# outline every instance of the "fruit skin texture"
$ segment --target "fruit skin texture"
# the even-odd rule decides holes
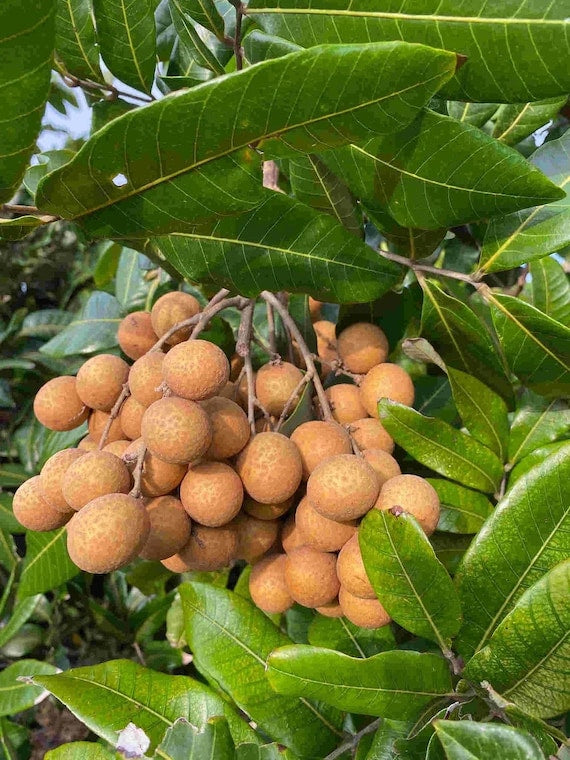
[[[293,599],[300,604],[307,607],[313,608],[322,606],[330,602],[337,596],[340,585],[336,573],[336,556],[333,554],[321,552],[311,547],[303,546],[295,549],[287,555],[285,566],[285,576],[288,590]]]
[[[71,464],[86,453],[78,448],[69,448],[58,452],[48,459],[45,463],[39,475],[39,483],[42,495],[46,502],[55,509],[64,513],[68,513],[70,508],[63,495],[62,489],[64,476]]]
[[[93,451],[76,460],[67,470],[63,480],[62,494],[70,507],[77,511],[85,507],[87,503],[98,497],[109,494],[126,494],[131,488],[131,476],[124,462],[113,454],[101,451]]]
[[[352,452],[350,438],[347,432],[337,423],[322,421],[308,421],[298,426],[289,437],[298,447],[303,465],[303,479],[307,479],[317,466],[330,457],[340,454],[348,454]]]
[[[317,353],[320,358],[328,362],[332,362],[338,359],[336,332],[336,327],[334,323],[326,320],[320,320],[313,323],[313,327],[317,338]]]
[[[342,610],[339,603],[337,597],[332,601],[325,605],[316,608],[317,612],[326,617],[333,618],[337,618],[342,617]]]
[[[174,346],[168,353],[163,362],[163,378],[174,394],[183,398],[196,401],[210,398],[216,395],[225,385],[229,378],[230,366],[227,358],[222,350],[213,343],[203,340],[191,340]]]
[[[306,545],[305,540],[296,524],[294,515],[291,515],[283,525],[281,537],[281,541],[284,551],[288,554],[298,547]]]
[[[185,510],[192,519],[203,525],[210,527],[216,527],[227,524],[236,516],[240,509],[243,501],[243,488],[240,478],[229,465],[219,462],[204,462],[190,467],[180,486],[180,498]]]
[[[294,443],[283,434],[272,432],[264,432],[256,435],[240,453],[237,458],[236,469],[248,494],[255,500],[265,504],[279,504],[292,497],[301,482],[302,472],[302,463],[299,451]]]
[[[132,440],[139,438],[141,435],[141,429],[142,419],[147,408],[138,402],[135,398],[131,396],[125,400],[121,408],[120,419],[121,427],[126,437]]]
[[[367,412],[362,403],[359,389],[357,386],[346,383],[342,383],[331,386],[325,390],[325,394],[329,401],[334,419],[341,425],[349,424],[366,416]]]
[[[124,454],[132,443],[132,441],[127,439],[121,439],[116,441],[111,442],[105,445],[102,450],[111,453],[120,458],[122,458]]]
[[[78,371],[76,386],[77,393],[84,403],[91,408],[103,411],[110,411],[121,392],[129,374],[129,366],[124,360],[117,356],[109,354],[100,354],[87,360]]]
[[[436,529],[440,514],[440,502],[436,490],[424,479],[416,475],[406,474],[393,477],[383,485],[374,508],[382,510],[389,510],[393,508],[397,508],[414,516],[426,534],[431,535]]]
[[[253,601],[257,607],[269,614],[276,614],[283,613],[292,606],[294,601],[288,590],[285,578],[285,571],[286,555],[280,554],[275,554],[266,557],[256,564],[252,569],[249,581],[249,590]]]
[[[97,410],[92,413],[89,418],[89,434],[98,445],[110,415],[109,413]],[[125,435],[122,429],[119,416],[113,420],[105,443],[109,443],[118,440],[125,439]]]
[[[67,523],[73,515],[73,511],[69,509],[65,512],[49,505],[42,493],[39,476],[35,476],[23,483],[14,494],[13,503],[13,511],[16,518],[26,529],[36,531],[49,531],[61,527]]]
[[[269,550],[278,538],[279,528],[279,523],[275,521],[259,520],[244,513],[240,513],[233,522],[236,532],[238,542],[236,558],[241,559],[252,565],[258,562]]]
[[[124,566],[136,557],[147,540],[150,529],[150,520],[143,504],[127,494],[112,493],[94,499],[79,512],[74,515],[67,528],[67,546],[70,558],[82,570],[93,573],[107,573]]]
[[[152,454],[148,450],[145,454],[141,479],[141,494],[146,497],[155,497],[167,494],[173,490],[179,485],[187,471],[186,465],[165,462]],[[140,438],[132,442],[125,453],[125,460],[129,468],[134,469],[140,449],[144,444],[143,440]]]
[[[283,411],[289,399],[303,378],[303,374],[299,369],[289,362],[282,362],[278,364],[266,364],[258,370],[255,381],[256,396],[270,415],[279,416]],[[289,408],[290,412],[294,409],[300,394],[299,392]]]
[[[119,326],[117,336],[119,345],[124,354],[133,360],[137,360],[149,351],[158,340],[158,337],[152,327],[150,312],[142,311],[129,313],[121,322]]]
[[[202,407],[209,417],[212,427],[212,441],[204,456],[209,459],[227,459],[239,453],[249,441],[251,432],[247,416],[238,404],[226,398],[216,396],[203,402]]]
[[[395,444],[393,439],[384,428],[379,419],[366,417],[350,424],[349,430],[354,440],[361,451],[369,449],[380,449],[390,454],[393,452]]]
[[[92,436],[88,434],[78,443],[77,448],[83,451],[92,451],[98,449],[98,444]]]
[[[391,618],[381,604],[376,598],[372,599],[366,599],[355,596],[341,586],[339,593],[339,602],[344,616],[355,625],[363,628],[370,629],[380,628],[390,622]]]
[[[341,332],[337,341],[337,348],[340,359],[346,368],[353,373],[364,374],[376,365],[385,362],[389,352],[388,341],[383,331],[374,324],[361,322],[350,325]]]
[[[293,499],[290,498],[279,504],[265,504],[258,502],[250,497],[246,497],[243,504],[243,508],[246,513],[260,520],[273,520],[277,519],[289,511],[293,504]]]
[[[34,413],[39,422],[50,430],[62,432],[71,430],[82,424],[88,418],[89,410],[77,394],[76,383],[76,378],[71,376],[62,376],[51,379],[41,387],[34,398],[33,407]]]
[[[211,444],[212,436],[212,428],[209,418],[202,408],[194,402],[175,397],[166,397],[153,403],[146,411],[143,417],[141,428],[142,437],[151,453],[167,462],[178,464],[188,463],[203,455]]]
[[[189,540],[191,532],[191,523],[180,501],[172,496],[161,496],[151,501],[145,506],[150,522],[150,531],[147,539],[138,556],[148,560],[163,560],[178,552]]]
[[[374,504],[377,498],[379,490],[379,484],[378,477],[370,465],[361,458],[353,455],[338,455],[323,462],[310,476],[307,486],[307,496],[316,511],[332,520],[343,521],[355,519],[365,514]]]
[[[396,459],[390,454],[380,449],[366,449],[363,453],[363,457],[366,462],[372,466],[378,476],[381,488],[387,480],[401,474],[401,469]]]
[[[366,573],[358,541],[358,536],[355,534],[343,547],[338,556],[337,563],[337,574],[342,587],[347,591],[353,595],[362,598],[376,598],[375,593]]]
[[[185,570],[208,571],[217,570],[227,566],[235,557],[237,549],[237,535],[234,527],[230,525],[214,528],[193,524],[190,539],[174,557],[184,564]],[[168,558],[169,562],[174,558]]]
[[[139,358],[130,368],[128,380],[130,390],[132,395],[138,402],[144,406],[148,406],[162,397],[162,391],[156,389],[163,383],[162,368],[164,354],[160,351],[156,351]]]
[[[340,522],[331,520],[319,514],[313,507],[309,499],[305,496],[298,505],[295,516],[295,521],[298,529],[306,544],[320,551],[329,552],[338,551],[350,540],[357,530],[356,521]]]
[[[194,316],[200,311],[200,304],[194,296],[180,291],[174,291],[165,294],[158,299],[151,310],[151,321],[154,332],[161,337],[176,324]],[[175,345],[188,339],[193,327],[188,327],[175,332],[166,342],[170,345]]]
[[[413,383],[408,373],[396,364],[384,363],[372,368],[365,376],[360,386],[360,400],[368,415],[372,417],[379,418],[378,401],[384,397],[411,407],[415,396]]]

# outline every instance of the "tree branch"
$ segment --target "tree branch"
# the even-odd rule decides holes
[[[236,21],[233,45],[236,62],[236,70],[239,71],[243,69],[243,51],[241,43],[242,21],[245,9],[244,5],[238,0],[232,3],[234,5],[236,14]]]
[[[379,250],[379,254],[384,258],[407,267],[416,272],[423,272],[438,276],[442,276],[466,282],[478,289],[479,285],[478,279],[475,276],[440,268],[434,266],[417,263],[416,261],[387,251]]]
[[[379,718],[369,724],[340,745],[337,749],[327,755],[323,760],[336,760],[341,757],[344,753],[355,749],[362,738],[364,736],[374,732],[378,729],[383,719]]]
[[[255,302],[251,298],[245,307],[244,306],[238,331],[238,339],[236,345],[236,352],[244,359],[244,365],[247,381],[247,413],[252,435],[256,435],[255,422],[255,393],[253,371],[250,348],[253,329],[253,314]]]
[[[156,100],[151,96],[143,96],[125,92],[120,90],[111,84],[103,83],[99,83],[86,79],[81,79],[65,71],[61,75],[66,85],[72,88],[78,87],[92,91],[108,92],[113,100],[119,97],[128,98],[147,104]]]
[[[104,428],[97,448],[101,451],[106,444],[112,423],[119,415],[123,404],[130,395],[130,391],[128,382],[123,385],[121,393],[117,399],[110,412],[110,415]]]

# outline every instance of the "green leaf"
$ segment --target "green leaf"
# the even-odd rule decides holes
[[[191,233],[177,234],[153,239],[159,250],[182,275],[194,281],[226,286],[248,296],[257,296],[263,289],[307,292],[321,300],[339,302],[368,301],[381,295],[397,284],[402,275],[399,267],[382,258],[328,215],[319,213],[285,195],[265,190],[262,204],[247,214],[222,218]]]
[[[195,727],[184,718],[179,718],[167,731],[163,740],[156,751],[156,757],[165,760],[189,760],[189,758],[210,758],[210,760],[228,760],[234,756],[234,745],[226,719],[219,717],[215,717],[210,719],[199,728]]]
[[[280,57],[302,49],[302,47],[290,41],[283,38],[265,34],[257,29],[255,29],[246,36],[243,42],[244,51],[246,59],[251,63],[258,63],[267,60]]]
[[[443,479],[427,478],[428,482],[432,485],[437,492],[440,500],[441,512],[437,530],[453,533],[464,534],[472,534],[477,533],[493,510],[493,506],[486,496],[480,493]]]
[[[260,170],[257,156],[248,146],[255,142],[267,157],[295,155],[297,151],[331,148],[359,138],[371,130],[379,134],[408,124],[450,74],[456,62],[453,54],[398,42],[368,45],[316,47],[253,66],[239,72],[211,80],[200,87],[125,114],[92,136],[69,164],[44,179],[37,193],[38,207],[80,222],[90,236],[110,237],[167,233],[199,221],[250,209],[260,202]],[[141,202],[150,210],[142,218],[140,212]],[[269,87],[274,96],[269,100],[266,96]],[[318,95],[319,114],[314,112]],[[337,82],[346,84],[340,91]]]
[[[219,75],[223,75],[225,71],[224,66],[200,35],[198,26],[193,19],[186,15],[179,0],[170,0],[171,15],[178,35],[181,54],[193,59],[200,66],[208,69]],[[229,57],[231,53],[231,49],[222,45]]]
[[[46,309],[31,312],[24,318],[20,332],[20,336],[40,338],[44,339],[49,338],[58,333],[73,320],[73,315],[66,311],[58,309]]]
[[[430,537],[430,542],[434,549],[437,558],[451,575],[455,574],[460,563],[473,538],[472,536],[463,534],[456,534],[437,532]]]
[[[46,753],[45,760],[116,760],[118,755],[106,749],[100,744],[92,742],[72,742],[61,746]]]
[[[300,754],[309,756],[330,751],[339,739],[338,716],[327,709],[309,702],[307,698],[294,699],[274,694],[266,678],[266,662],[269,655],[276,648],[290,643],[289,639],[253,604],[231,592],[201,583],[192,583],[179,586],[186,623],[186,636],[197,669],[221,687],[229,694],[238,707],[248,714],[266,734]]]
[[[114,119],[134,109],[134,105],[118,99],[116,100],[100,100],[93,104],[92,109],[91,135]]]
[[[225,3],[217,3],[212,0],[179,0],[179,5],[182,10],[198,23],[215,34],[220,41],[224,42],[225,33],[224,20],[218,9],[218,5],[225,9]]]
[[[116,280],[115,295],[123,311],[131,311],[138,308],[144,308],[145,301],[149,289],[149,285],[145,277],[146,271],[141,264],[149,260],[138,252],[129,248],[123,248],[120,256],[116,274]]]
[[[236,749],[236,760],[297,760],[297,756],[275,743],[260,746],[249,743],[239,745]]]
[[[434,723],[437,736],[443,746],[447,760],[487,760],[491,758],[501,758],[501,760],[544,760],[541,750],[535,740],[527,733],[509,726],[491,723],[482,723],[466,720],[459,721],[439,720]]]
[[[37,674],[52,674],[57,672],[57,668],[48,663],[34,660],[21,660],[4,669],[0,674],[0,716],[11,715],[27,709],[43,700],[47,694],[43,689],[36,685],[17,680],[21,677],[27,677]]]
[[[363,521],[358,534],[361,551],[367,574],[378,598],[390,616],[406,630],[436,643],[444,650],[449,650],[451,638],[458,632],[461,622],[461,611],[458,598],[449,575],[437,559],[425,534],[414,518],[404,513],[398,516],[382,510],[375,509],[370,511]]]
[[[28,620],[34,612],[43,596],[37,595],[25,599],[14,607],[11,616],[4,626],[0,628],[0,647],[3,647],[20,629]]]
[[[156,61],[156,34],[154,18],[154,3],[149,0],[141,0],[129,4],[124,0],[94,0],[94,10],[101,55],[108,68],[121,81],[137,90],[149,93],[153,84]]]
[[[40,180],[48,173],[63,166],[75,155],[75,151],[67,148],[66,149],[46,151],[37,156],[38,163],[28,167],[24,176],[23,183],[30,194],[34,197]],[[31,220],[36,218],[44,223],[51,219],[48,217],[29,217]]]
[[[448,101],[447,106],[447,111],[450,116],[458,121],[467,123],[477,127],[482,127],[496,112],[499,106],[495,103],[482,103],[470,102]]]
[[[99,82],[103,81],[99,63],[99,54],[94,23],[92,15],[92,6],[90,0],[57,0],[56,35],[56,56],[63,65],[66,71],[79,78]]]
[[[44,225],[46,217],[42,217],[31,215],[26,215],[11,219],[0,219],[0,240],[17,241],[24,238],[40,226]]]
[[[378,629],[364,629],[355,625],[345,618],[329,618],[318,614],[311,623],[308,632],[308,640],[311,645],[322,648],[333,649],[351,656],[364,658],[372,656],[380,652],[395,648],[395,641],[394,634],[390,626],[384,626]]]
[[[412,722],[407,722],[396,720],[383,719],[378,729],[374,735],[373,741],[365,760],[397,760],[398,756],[394,746],[397,739],[404,738],[408,735]]]
[[[503,470],[501,463],[494,453],[474,439],[437,418],[426,417],[406,406],[384,399],[379,402],[380,418],[384,426],[397,443],[419,462],[438,473],[472,488],[488,493],[496,491],[502,478]]]
[[[489,293],[487,297],[490,304],[494,325],[510,368],[525,385],[546,397],[567,396],[570,392],[570,328],[564,326],[518,298],[497,293]]]
[[[492,133],[493,137],[508,145],[515,145],[551,120],[555,118],[559,111],[566,102],[566,95],[561,98],[557,97],[530,103],[501,106],[496,115],[495,125]]]
[[[2,154],[0,158],[0,203],[9,201],[20,183],[36,142],[50,85],[50,75],[55,39],[55,0],[33,0],[26,4],[25,13],[19,0],[4,0],[0,6],[0,55],[2,62],[0,73],[0,91],[2,95]]]
[[[80,571],[71,560],[67,552],[66,539],[66,527],[54,531],[38,533],[30,531],[26,532],[26,551],[17,595],[19,599],[53,589],[75,576]]]
[[[358,42],[392,39],[399,39],[460,51],[468,59],[442,91],[446,97],[461,100],[519,103],[567,94],[570,89],[568,69],[558,53],[565,47],[567,9],[564,0],[557,0],[547,9],[515,3],[505,4],[503,0],[492,0],[481,7],[479,0],[468,0],[459,5],[449,2],[443,5],[437,0],[392,2],[380,8],[373,0],[332,2],[328,0],[254,0],[248,6],[248,14],[268,33],[284,37],[304,46],[321,43]]]
[[[13,539],[9,532],[0,524],[0,565],[10,572],[15,568],[18,562],[18,557]],[[2,637],[2,629],[0,629],[0,641]]]
[[[532,304],[541,311],[566,326],[570,326],[570,284],[563,268],[553,257],[547,256],[532,262],[529,268],[532,279]]]
[[[538,448],[562,438],[568,437],[570,430],[570,410],[566,402],[557,400],[548,401],[528,390],[521,397],[511,425],[509,445],[509,462],[513,464],[519,461]]]
[[[549,456],[561,450],[564,450],[567,444],[567,440],[562,440],[538,448],[526,456],[514,467],[510,473],[508,483],[509,488],[513,486],[522,476],[541,463]]]
[[[549,570],[568,556],[569,505],[564,493],[564,487],[570,475],[570,443],[565,448],[553,454],[518,480],[498,505],[470,546],[459,569],[455,579],[462,606],[464,620],[456,644],[459,651],[466,659],[485,646],[493,632],[524,592]]]
[[[486,688],[494,704],[502,710],[510,723],[516,727],[521,728],[527,731],[536,739],[545,755],[548,757],[552,754],[556,753],[559,743],[566,743],[566,737],[564,733],[558,729],[540,719],[530,715],[513,703],[506,700],[496,692],[487,683]]]
[[[302,695],[325,701],[343,710],[360,714],[402,719],[414,718],[419,710],[435,698],[449,691],[451,686],[449,670],[445,661],[439,655],[400,651],[383,652],[367,659],[354,658],[332,650],[300,645],[279,648],[269,656],[267,676],[274,689],[283,694]]]

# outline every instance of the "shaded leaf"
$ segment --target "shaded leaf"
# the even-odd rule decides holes
[[[46,224],[46,219],[51,219],[51,217],[43,217],[32,215],[26,215],[11,219],[6,219],[0,218],[0,240],[15,241],[21,240],[40,226]]]
[[[434,723],[437,736],[443,746],[448,760],[486,760],[491,757],[499,757],[503,760],[544,760],[541,750],[535,740],[527,733],[510,726],[490,723],[478,723],[474,721],[457,721],[439,720]]]
[[[182,3],[178,0],[170,0],[171,14],[175,28],[178,34],[179,45],[181,49],[181,53],[195,61],[199,66],[209,69],[219,76],[225,73],[223,62],[219,59],[203,37],[210,34],[206,28],[201,32],[198,24],[183,11]],[[231,49],[223,45],[220,46],[228,59],[231,55]],[[218,39],[211,35],[218,45]]]
[[[12,715],[27,709],[40,702],[47,694],[44,689],[37,685],[19,681],[19,677],[28,677],[37,674],[52,674],[57,672],[57,668],[46,662],[40,662],[36,660],[21,660],[5,668],[0,674],[0,715]]]
[[[557,400],[549,401],[527,390],[521,397],[511,424],[509,447],[509,462],[514,464],[536,449],[554,441],[568,436],[570,432],[570,410],[567,403]]]
[[[71,742],[49,751],[45,754],[45,760],[117,760],[117,754],[110,751],[100,744],[93,742]]]
[[[100,100],[93,104],[92,109],[91,135],[114,119],[132,110],[135,107],[131,104],[119,99],[115,100]]]
[[[39,603],[42,598],[40,594],[26,598],[18,604],[14,606],[11,616],[4,626],[0,628],[0,647],[3,647],[20,629],[28,620],[34,612]]]
[[[496,115],[495,124],[492,135],[495,138],[508,145],[515,145],[555,117],[566,101],[567,97],[558,98],[552,98],[536,102],[501,106]]]
[[[318,614],[309,626],[308,635],[308,640],[310,644],[316,647],[331,649],[344,653],[353,657],[365,658],[395,648],[395,641],[394,634],[390,626],[384,626],[378,629],[364,629],[355,625],[345,618],[329,618]]]
[[[0,465],[0,486],[5,487],[16,487],[20,485],[28,479],[29,475],[21,464],[17,463],[3,462]],[[7,495],[3,494],[0,494],[0,515],[2,515],[4,511],[2,508],[2,499]]]
[[[456,573],[458,567],[473,538],[471,535],[444,533],[437,532],[430,537],[430,542],[434,549],[437,558],[452,576]]]
[[[40,180],[48,173],[66,164],[74,156],[75,151],[67,149],[46,151],[37,156],[38,163],[32,165],[27,168],[23,181],[26,188],[34,198]],[[52,219],[49,217],[29,217],[38,219],[44,223]]]
[[[67,72],[79,78],[100,82],[103,80],[99,64],[99,53],[92,13],[91,0],[57,0],[56,35],[56,54]]]
[[[289,40],[283,38],[265,34],[257,29],[255,29],[244,38],[243,45],[246,59],[251,63],[258,63],[267,60],[280,57],[302,49],[302,47]]]
[[[396,760],[397,756],[394,744],[399,738],[403,738],[407,736],[412,723],[398,720],[383,719],[377,731],[375,732],[372,744],[366,757],[366,760]]]
[[[180,0],[179,4],[182,10],[197,22],[207,29],[214,33],[220,41],[223,41],[225,36],[224,19],[218,10],[218,6],[226,10],[226,3],[214,2],[214,0]]]
[[[24,318],[20,332],[21,336],[41,338],[44,339],[49,338],[58,333],[73,320],[73,315],[66,311],[58,309],[46,309],[34,311],[29,314]]]
[[[567,275],[561,265],[551,255],[531,262],[529,269],[532,280],[532,304],[539,310],[566,326],[570,326],[570,286]]]
[[[566,448],[567,444],[567,440],[561,440],[535,449],[521,460],[517,464],[509,474],[508,487],[512,487],[522,476],[541,463],[548,457],[553,454]]]
[[[220,717],[215,717],[210,719],[199,728],[194,726],[184,718],[180,718],[167,730],[163,740],[157,749],[156,756],[165,760],[189,760],[189,758],[210,758],[210,760],[225,760],[234,757],[234,744],[226,720]]]
[[[145,277],[146,271],[141,265],[146,261],[144,256],[136,251],[128,248],[123,248],[120,256],[116,274],[115,296],[124,311],[130,311],[144,307],[146,297],[149,289],[149,285]]]
[[[460,102],[458,101],[447,101],[447,111],[450,116],[458,121],[467,123],[477,127],[482,127],[494,115],[498,108],[498,104],[494,103]]]
[[[54,589],[77,574],[79,570],[71,560],[67,552],[66,539],[66,529],[64,527],[55,531],[38,533],[30,531],[26,532],[26,555],[24,559],[17,595],[19,599],[46,591]]]
[[[442,531],[461,534],[472,534],[477,533],[493,510],[492,504],[487,497],[480,493],[443,479],[427,478],[427,480],[437,492],[440,500],[441,512],[437,530]]]
[[[18,562],[18,558],[14,541],[8,531],[0,524],[0,565],[10,572],[15,568]],[[3,629],[0,629],[0,641],[2,638]]]

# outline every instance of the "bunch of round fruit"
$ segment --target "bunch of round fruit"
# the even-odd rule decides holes
[[[291,363],[275,360],[260,367],[253,382],[257,406],[263,413],[256,425],[247,417],[248,387],[237,356],[231,365],[223,351],[210,341],[191,338],[188,323],[199,314],[199,302],[189,294],[174,291],[161,297],[150,312],[135,312],[124,319],[118,330],[119,345],[133,365],[112,353],[88,358],[75,377],[65,376],[48,381],[37,393],[33,408],[40,423],[53,430],[68,431],[88,420],[89,434],[76,447],[60,451],[46,462],[39,475],[25,482],[14,495],[14,515],[27,530],[48,531],[66,525],[69,556],[79,568],[92,573],[106,573],[127,565],[137,557],[160,561],[173,572],[218,570],[239,559],[252,564],[250,590],[253,601],[267,613],[283,612],[295,602],[330,616],[344,615],[357,625],[374,629],[390,621],[367,579],[357,539],[359,521],[371,509],[399,509],[413,513],[428,535],[437,527],[440,505],[434,489],[420,477],[402,474],[393,454],[394,443],[377,417],[377,401],[384,396],[411,405],[415,394],[410,376],[398,366],[387,362],[388,342],[379,327],[366,323],[351,324],[336,339],[334,323],[316,321],[319,361],[345,371],[347,380],[326,390],[331,412],[320,410],[324,418],[303,423],[288,437],[275,430],[295,403],[303,385],[304,372]]]

